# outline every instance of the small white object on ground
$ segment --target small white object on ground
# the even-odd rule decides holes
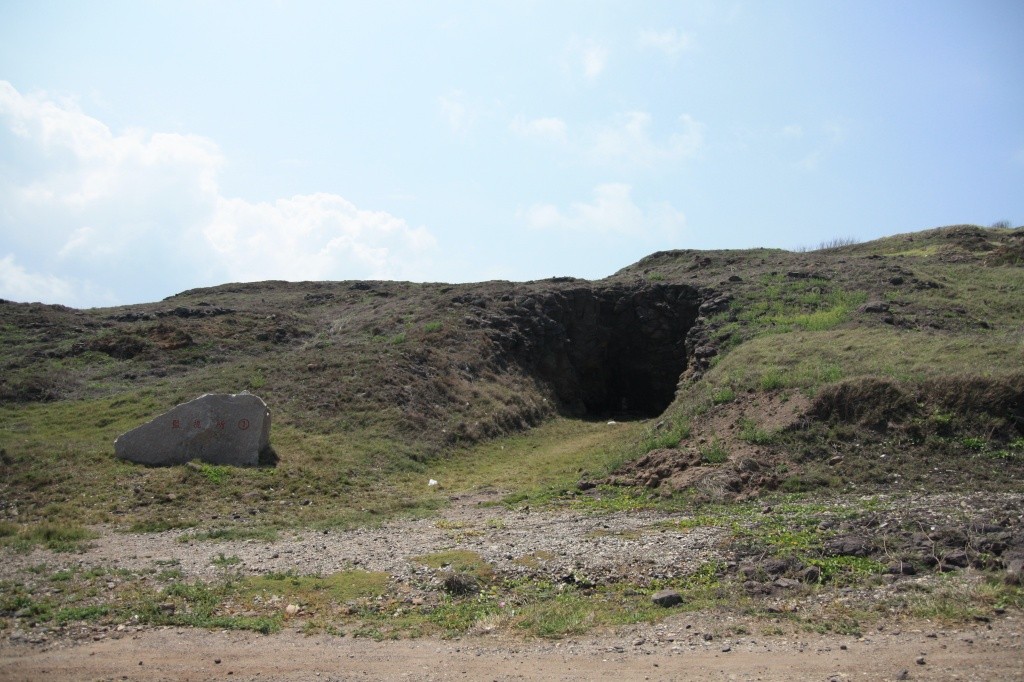
[[[428,486],[437,486],[439,482],[433,479],[429,479],[428,484]]]

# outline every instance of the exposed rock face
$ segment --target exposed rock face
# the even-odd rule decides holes
[[[699,292],[691,286],[670,284],[586,286],[530,294],[507,302],[485,320],[493,339],[513,355],[524,369],[552,387],[565,412],[601,416],[632,413],[647,416],[659,415],[672,401],[680,375],[687,368],[686,336],[698,315]]]
[[[270,412],[263,400],[253,394],[207,394],[189,402],[180,405],[147,423],[121,435],[115,441],[115,453],[119,458],[150,465],[168,465],[183,464],[195,459],[212,464],[243,466],[254,466],[259,464],[261,454],[269,451]]]

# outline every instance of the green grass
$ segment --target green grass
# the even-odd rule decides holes
[[[806,564],[818,567],[820,571],[819,582],[841,585],[854,585],[862,583],[865,578],[882,575],[886,569],[885,564],[871,558],[847,556],[838,556],[836,557],[810,557],[806,559]]]
[[[98,536],[94,532],[74,523],[43,522],[20,527],[7,522],[0,530],[0,545],[6,545],[20,552],[27,552],[38,546],[57,552],[77,552],[86,549],[88,541]]]
[[[375,598],[386,593],[390,576],[384,573],[354,570],[340,572],[323,577],[315,576],[303,576],[288,574],[276,574],[248,577],[237,582],[235,588],[242,599],[251,602],[255,596],[261,595],[269,597],[276,595],[288,602],[301,604],[306,608],[314,611],[344,604],[353,600],[364,598]]]
[[[1002,334],[952,335],[923,331],[906,331],[889,328],[853,328],[828,331],[786,334],[784,343],[774,336],[756,338],[743,344],[721,359],[708,374],[707,381],[713,384],[731,384],[739,390],[792,388],[812,390],[847,376],[872,375],[912,381],[958,374],[1002,376],[1015,372],[1020,366],[1016,361],[1024,359],[1021,343],[1018,338]]]
[[[703,463],[712,465],[721,464],[727,461],[729,456],[729,452],[719,440],[715,439],[710,443],[698,449]]]
[[[765,445],[773,443],[776,439],[776,434],[759,427],[756,422],[748,418],[742,418],[740,422],[740,427],[739,438],[752,444]]]
[[[726,386],[713,391],[711,398],[713,403],[717,405],[729,403],[735,400],[736,396],[735,392],[732,387]]]
[[[603,475],[627,458],[644,423],[631,421],[614,425],[557,418],[524,433],[476,445],[452,447],[445,456],[427,456],[390,434],[393,425],[387,412],[339,427],[344,435],[318,428],[300,428],[285,415],[276,415],[272,441],[281,461],[274,468],[234,468],[200,463],[173,467],[144,467],[115,459],[112,444],[117,435],[152,417],[158,410],[153,392],[110,398],[0,407],[0,445],[11,465],[3,467],[25,521],[50,520],[55,523],[121,523],[136,532],[155,532],[179,528],[195,528],[192,539],[223,539],[271,536],[267,531],[228,530],[220,519],[241,516],[264,529],[299,527],[351,527],[401,515],[420,515],[434,511],[454,492],[490,489],[537,500],[572,488],[583,474]],[[443,492],[425,486],[429,477],[440,481]]]
[[[429,477],[436,479],[445,493],[490,489],[502,491],[515,501],[543,501],[571,489],[584,476],[596,477],[609,473],[632,453],[636,440],[643,432],[643,422],[624,422],[610,425],[602,421],[582,421],[555,419],[529,431],[455,452],[450,457],[431,463]],[[426,487],[425,476],[415,478],[405,477],[399,482],[412,496]],[[666,439],[682,437],[681,428],[669,429]]]
[[[213,484],[218,485],[226,481],[231,474],[232,467],[220,465],[213,465],[197,461],[194,465],[200,474],[208,481]]]
[[[647,431],[642,438],[639,448],[642,452],[648,452],[655,449],[674,448],[690,436],[691,429],[687,420],[679,419],[661,427],[654,427]]]
[[[620,486],[600,485],[589,494],[583,495],[570,494],[568,498],[569,505],[574,509],[591,513],[609,513],[645,510],[658,510],[672,512],[684,510],[691,506],[691,499],[688,494],[664,495],[641,489]]]
[[[89,605],[85,606],[64,607],[55,613],[54,620],[58,625],[64,625],[70,622],[79,621],[95,621],[100,620],[112,612],[112,608],[108,605]]]
[[[412,558],[414,561],[434,569],[445,569],[453,572],[471,574],[481,579],[489,579],[493,574],[493,570],[484,558],[475,552],[464,550],[450,550]]]
[[[241,560],[237,555],[225,556],[222,552],[210,562],[213,565],[222,568],[226,568],[231,566],[235,566],[241,564]]]
[[[860,291],[849,291],[838,287],[826,280],[816,278],[790,279],[780,274],[769,274],[761,277],[761,285],[755,293],[734,301],[731,311],[737,322],[744,329],[743,336],[748,338],[766,334],[784,333],[794,331],[822,331],[832,329],[847,321],[855,308],[867,300],[867,293]],[[740,327],[731,327],[726,331],[735,332]]]

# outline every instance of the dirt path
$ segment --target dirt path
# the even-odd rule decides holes
[[[525,641],[487,636],[448,641],[425,639],[386,642],[325,636],[305,636],[293,630],[270,636],[170,628],[149,630],[81,645],[65,645],[42,651],[26,644],[0,647],[0,679],[7,680],[344,680],[765,680],[1024,680],[1024,643],[1021,617],[1008,616],[992,623],[951,630],[908,629],[878,632],[859,638],[830,636],[748,637],[708,641],[686,634],[687,619],[679,616],[659,625],[554,642]]]

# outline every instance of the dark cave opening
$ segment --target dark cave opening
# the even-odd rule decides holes
[[[552,292],[540,303],[534,337],[529,344],[529,362],[538,377],[552,387],[563,413],[581,417],[604,418],[646,418],[660,415],[673,401],[678,380],[687,365],[686,336],[697,317],[699,302],[697,291],[684,285],[615,285],[601,288],[591,287]]]

